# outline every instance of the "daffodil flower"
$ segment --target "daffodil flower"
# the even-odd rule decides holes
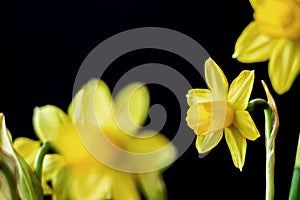
[[[254,81],[254,71],[243,70],[240,74],[232,83],[228,90],[228,83],[226,78],[219,66],[210,58],[205,63],[205,77],[209,89],[191,89],[188,93],[187,100],[190,107],[187,113],[186,121],[189,127],[194,130],[194,131],[197,136],[196,143],[196,147],[199,153],[205,153],[213,149],[220,141],[224,131],[226,141],[230,151],[234,165],[241,170],[245,162],[246,148],[246,139],[252,140],[256,140],[260,135],[250,115],[246,110],[251,93]]]
[[[254,10],[254,21],[247,26],[239,37],[236,43],[233,58],[237,58],[241,62],[248,63],[261,62],[269,60],[268,67],[268,71],[271,82],[274,89],[278,94],[282,94],[286,92],[291,88],[292,84],[300,72],[300,2],[296,0],[249,0]]]
[[[37,177],[26,162],[21,156],[13,147],[11,134],[6,127],[5,122],[4,115],[0,112],[0,199],[26,199],[39,200],[43,199],[43,191],[40,182]]]
[[[142,191],[147,199],[166,199],[166,190],[161,174],[168,164],[174,162],[176,151],[175,146],[163,135],[150,130],[140,131],[141,126],[145,121],[148,115],[149,103],[150,100],[148,91],[146,87],[139,83],[132,83],[117,93],[115,99],[112,98],[110,91],[106,84],[102,80],[92,79],[78,91],[70,105],[67,114],[57,107],[50,105],[35,108],[33,117],[34,129],[39,139],[43,142],[50,141],[60,154],[50,154],[45,156],[43,174],[45,179],[52,182],[54,199],[141,199],[140,191]],[[118,154],[118,151],[113,151],[116,147],[126,151],[133,152],[137,154],[146,154],[160,149],[168,144],[172,144],[158,155],[154,156],[142,163],[132,162],[124,156]],[[149,165],[153,167],[152,171],[140,173],[131,173],[112,168],[97,158],[92,152],[101,154],[112,163],[117,163],[121,166],[132,165],[132,168],[138,168],[144,165]],[[18,140],[19,152],[26,152],[30,156],[29,150],[26,146],[33,146],[32,141],[22,139]],[[84,136],[93,146],[93,152],[88,151],[86,143],[81,142]],[[105,136],[110,142],[110,146],[103,142],[99,141],[99,134]],[[165,164],[165,168],[155,168],[161,163]],[[32,153],[37,150],[33,148]]]

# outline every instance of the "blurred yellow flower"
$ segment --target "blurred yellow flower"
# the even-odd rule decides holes
[[[278,94],[283,94],[289,90],[300,71],[300,2],[296,0],[249,0],[254,10],[254,21],[247,26],[239,37],[236,43],[233,58],[237,58],[241,62],[248,63],[261,62],[269,60],[268,67],[268,71],[271,82],[274,89]]]
[[[194,131],[197,136],[196,143],[196,147],[199,153],[205,153],[211,150],[218,144],[222,137],[224,131],[226,141],[231,153],[232,158],[235,166],[241,170],[244,164],[246,152],[246,139],[255,140],[260,136],[258,131],[250,115],[246,110],[253,86],[254,80],[254,71],[243,70],[240,74],[232,83],[228,90],[228,83],[226,78],[219,66],[210,58],[205,63],[205,77],[209,89],[190,89],[187,96],[187,101],[190,107],[187,113],[186,120],[189,127],[194,130]]]
[[[165,168],[158,168],[162,163],[166,165],[174,161],[176,153],[175,147],[164,135],[149,130],[143,131],[139,131],[140,127],[145,121],[148,115],[149,103],[149,93],[145,86],[139,83],[134,83],[129,85],[120,91],[113,100],[109,89],[103,81],[93,79],[86,84],[78,91],[68,109],[68,114],[64,113],[61,109],[51,105],[35,108],[33,118],[34,128],[39,139],[43,142],[49,141],[53,143],[60,154],[49,154],[45,156],[43,173],[46,179],[52,181],[53,191],[53,198],[59,199],[142,199],[139,190],[142,191],[147,199],[165,199],[166,195],[165,186],[161,174]],[[82,143],[83,136],[93,143],[95,152],[104,154],[107,159],[112,163],[118,163],[121,167],[127,165],[133,165],[132,168],[138,168],[143,165],[148,165],[152,166],[153,171],[138,173],[130,173],[115,169],[101,162],[92,154],[86,148],[86,143]],[[146,154],[157,150],[169,144],[169,148],[164,149],[159,156],[153,156],[144,163],[132,162],[114,151],[113,147],[138,154]],[[98,133],[104,134],[109,140],[113,148],[98,140]],[[27,145],[19,145],[19,151],[31,155],[28,151],[34,152],[34,150],[27,149]],[[32,147],[30,140],[24,140],[21,138],[18,143],[26,143]]]

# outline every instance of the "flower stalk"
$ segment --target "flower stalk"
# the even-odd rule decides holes
[[[274,178],[275,158],[275,138],[273,138],[271,137],[272,127],[272,112],[270,108],[268,108],[264,110],[265,118],[265,136],[266,156],[266,200],[273,200],[274,198]]]
[[[266,94],[268,101],[269,108],[264,109],[265,119],[265,137],[266,159],[266,200],[273,200],[274,198],[274,179],[275,157],[275,140],[277,135],[279,124],[279,118],[277,108],[274,100],[267,86],[263,80],[262,79],[262,84],[266,93]]]
[[[295,164],[294,170],[292,178],[291,187],[290,186],[289,200],[299,200],[300,198],[300,135],[299,133],[299,138],[297,150]]]
[[[268,101],[258,98],[250,101],[247,108],[248,111],[260,110],[264,110],[265,122],[265,138],[266,160],[266,170],[265,168],[266,176],[266,194],[265,199],[268,200],[274,200],[275,189],[274,184],[275,157],[275,140],[277,133],[279,125],[279,119],[277,110],[275,102],[266,85],[264,81],[262,81],[263,86],[267,96]]]
[[[53,149],[51,143],[49,141],[45,141],[39,149],[37,153],[37,154],[34,165],[34,172],[40,181],[41,181],[43,165],[43,163],[45,155],[49,153]]]

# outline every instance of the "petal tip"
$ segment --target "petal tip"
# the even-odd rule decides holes
[[[36,106],[35,106],[33,110],[34,115],[37,115],[40,111],[40,107]]]
[[[250,76],[254,76],[255,74],[255,70],[251,70],[250,72]]]
[[[234,52],[232,56],[233,59],[236,59],[238,56],[238,52]]]

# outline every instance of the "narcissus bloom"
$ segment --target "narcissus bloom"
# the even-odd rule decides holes
[[[278,94],[283,94],[289,90],[300,71],[300,2],[296,0],[250,0],[252,6],[254,10],[254,21],[249,24],[244,30],[238,39],[235,46],[235,50],[233,57],[238,59],[241,62],[248,63],[261,62],[269,60],[268,67],[268,71],[271,82],[274,89]]]
[[[232,83],[228,90],[228,83],[226,78],[222,71],[214,61],[210,57],[205,63],[205,77],[209,89],[191,89],[188,93],[187,100],[190,107],[187,113],[186,121],[187,121],[189,127],[192,128],[197,136],[196,143],[196,147],[199,153],[206,153],[215,147],[220,142],[224,131],[226,140],[235,166],[241,170],[244,164],[246,152],[246,139],[252,140],[256,140],[260,135],[250,115],[246,110],[253,86],[254,80],[254,71],[243,70],[240,74]]]
[[[86,84],[82,88],[75,96],[69,107],[67,114],[57,107],[49,105],[35,109],[33,118],[34,128],[39,139],[43,142],[50,141],[61,154],[47,154],[44,161],[44,177],[52,182],[54,198],[59,199],[141,199],[139,190],[143,191],[145,197],[151,199],[164,199],[166,195],[165,187],[161,174],[168,164],[174,162],[176,151],[175,147],[164,135],[149,130],[139,131],[140,127],[145,121],[148,115],[149,103],[149,93],[145,86],[139,83],[134,83],[129,85],[120,91],[113,100],[109,89],[103,81],[93,79]],[[145,158],[143,163],[141,163],[131,160],[124,154],[120,154],[116,149],[120,149],[124,152],[146,155],[159,150],[168,145],[168,148],[164,148],[159,154],[154,154],[149,158]],[[132,166],[125,169],[141,169],[145,165],[149,166],[153,171],[138,173],[125,172],[114,168],[107,165],[117,166],[121,169],[127,166]],[[99,134],[107,138],[110,145],[99,140]],[[98,161],[97,153],[104,155],[105,162]],[[25,148],[19,148],[19,152],[26,152],[25,145],[22,146]],[[24,143],[31,143],[27,140],[23,140]],[[166,166],[163,168],[158,168],[161,166]]]

